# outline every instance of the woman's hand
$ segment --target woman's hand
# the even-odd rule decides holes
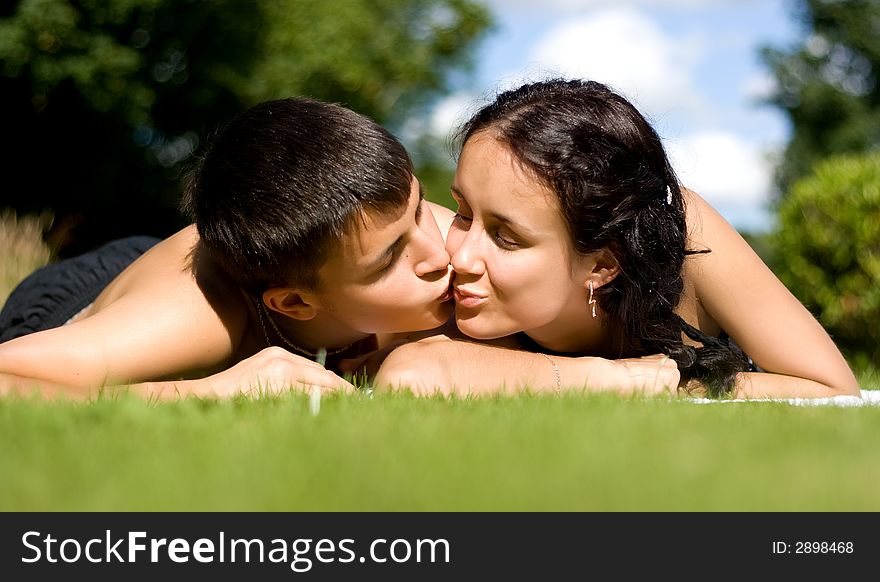
[[[662,353],[648,356],[611,360],[593,357],[575,358],[570,361],[586,366],[581,376],[586,379],[585,385],[588,390],[601,391],[607,390],[627,394],[640,394],[651,395],[676,393],[680,380],[680,374],[675,361]],[[563,376],[563,385],[567,384]]]

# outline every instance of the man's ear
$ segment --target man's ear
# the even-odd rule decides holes
[[[615,256],[607,249],[602,249],[591,254],[593,260],[593,264],[583,284],[585,288],[589,288],[591,282],[594,290],[610,282],[620,274],[620,266]]]
[[[291,318],[303,321],[309,320],[313,318],[317,315],[319,306],[316,298],[314,294],[290,287],[276,287],[266,290],[263,294],[262,299],[266,306],[273,310]]]

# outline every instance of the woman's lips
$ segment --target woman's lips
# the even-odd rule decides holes
[[[479,306],[487,300],[487,296],[479,294],[459,288],[454,288],[456,305],[462,307],[471,308]]]

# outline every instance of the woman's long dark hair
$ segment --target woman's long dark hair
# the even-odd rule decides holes
[[[677,362],[684,386],[690,378],[700,381],[712,397],[731,392],[736,374],[749,368],[745,356],[723,341],[705,334],[685,322],[674,312],[683,291],[682,267],[686,255],[704,251],[688,251],[684,203],[680,187],[657,133],[630,102],[598,82],[559,79],[529,84],[503,93],[473,116],[458,133],[460,147],[476,133],[485,131],[509,148],[517,160],[556,193],[576,251],[584,254],[608,248],[620,266],[619,276],[596,290],[596,298],[609,323],[622,327],[628,342],[644,353],[665,353]],[[696,348],[683,344],[683,333],[703,346]]]

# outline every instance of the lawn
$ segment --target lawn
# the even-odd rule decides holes
[[[734,403],[699,405],[686,401],[623,399],[607,395],[552,397],[527,396],[476,400],[419,399],[401,394],[324,398],[318,415],[312,415],[307,395],[288,395],[260,400],[148,403],[133,398],[105,399],[88,404],[0,400],[0,511],[62,510],[445,511],[455,510],[560,511],[880,511],[880,408],[797,407],[780,403]]]

